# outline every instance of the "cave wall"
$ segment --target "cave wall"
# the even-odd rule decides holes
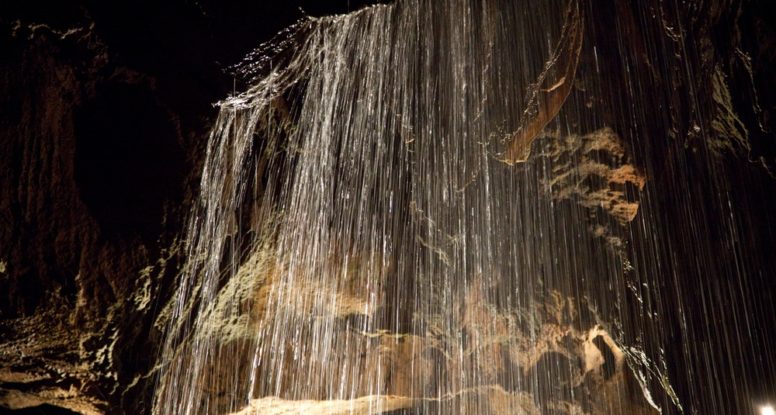
[[[0,236],[4,269],[0,283],[3,342],[2,351],[4,390],[11,407],[50,402],[79,411],[96,413],[107,409],[106,400],[117,402],[133,393],[129,388],[153,362],[155,338],[150,325],[165,275],[174,270],[175,238],[179,228],[185,176],[189,168],[180,121],[161,101],[150,77],[110,63],[106,48],[89,26],[66,30],[16,21],[4,32],[3,95],[5,112],[2,127],[3,175],[0,207],[4,223]]]
[[[770,399],[776,384],[771,371],[776,315],[772,299],[776,290],[776,265],[771,258],[776,241],[773,231],[775,224],[769,212],[774,207],[774,123],[771,115],[774,107],[773,33],[774,21],[766,1],[702,1],[679,5],[671,2],[615,2],[615,7],[599,8],[590,44],[612,53],[598,53],[598,62],[581,63],[579,68],[599,68],[607,86],[600,103],[613,129],[631,138],[635,165],[642,167],[647,179],[634,232],[633,242],[656,237],[658,250],[636,243],[637,261],[654,264],[661,272],[646,277],[650,285],[660,287],[664,295],[650,300],[653,312],[663,317],[664,326],[653,330],[668,333],[671,339],[664,349],[671,380],[687,410],[702,413],[752,413],[758,403]]]
[[[172,2],[153,4],[84,2],[78,5],[4,4],[0,8],[0,208],[0,408],[19,410],[38,406],[44,413],[62,407],[81,413],[146,413],[155,381],[153,367],[160,338],[159,311],[168,300],[182,259],[181,231],[198,178],[208,128],[216,113],[211,104],[242,84],[223,69],[300,16],[299,4],[312,14],[342,12],[357,6],[356,2],[333,2],[327,7],[314,2],[243,6],[237,2]],[[593,0],[587,2],[590,35],[585,47],[596,45],[600,62],[580,62],[581,71],[598,65],[610,81],[608,95],[600,98],[615,129],[628,130],[627,119],[619,110],[633,104],[622,102],[622,90],[630,88],[626,65],[634,65],[654,74],[637,95],[643,108],[658,108],[668,102],[672,110],[644,115],[654,126],[647,152],[635,155],[637,164],[660,158],[673,149],[667,142],[681,142],[690,153],[699,140],[709,139],[734,180],[745,180],[762,194],[756,207],[748,204],[746,189],[734,189],[742,206],[750,208],[755,251],[752,260],[773,268],[768,253],[774,227],[757,221],[776,206],[771,180],[776,171],[776,143],[773,132],[776,104],[776,37],[774,15],[762,12],[767,2],[728,0],[699,2],[685,8],[660,7],[657,2]],[[764,302],[776,292],[773,282],[754,282]],[[672,181],[671,176],[657,171],[648,178],[657,188]],[[636,61],[623,61],[617,50],[638,50]],[[689,295],[698,284],[686,280],[683,290]],[[657,54],[657,45],[675,51],[674,55]],[[703,315],[697,315],[698,324],[705,324]]]

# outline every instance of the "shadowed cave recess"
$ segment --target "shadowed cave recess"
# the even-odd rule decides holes
[[[0,223],[0,414],[765,414],[776,401],[776,186],[775,94],[776,20],[766,1],[496,0],[299,1],[265,2],[171,0],[167,2],[8,2],[0,5]]]

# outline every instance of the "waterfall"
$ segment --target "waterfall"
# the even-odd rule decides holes
[[[219,103],[219,115],[211,132],[197,201],[189,218],[187,261],[169,309],[154,412],[158,414],[285,413],[367,414],[388,413],[532,414],[547,413],[678,413],[684,408],[669,376],[669,360],[687,359],[688,380],[708,375],[692,357],[694,343],[683,343],[686,356],[666,355],[683,305],[670,303],[684,266],[670,265],[679,252],[667,246],[665,211],[652,177],[662,173],[641,127],[645,110],[629,102],[612,124],[606,100],[595,44],[583,40],[584,16],[596,11],[577,1],[404,0],[336,16],[304,19],[249,56],[238,70],[251,86]],[[692,180],[694,168],[705,170],[716,190],[730,187],[714,165],[674,165],[678,188]],[[701,232],[686,239],[703,256],[715,251]],[[693,404],[699,387],[678,388]],[[707,216],[688,214],[687,223],[700,226]],[[676,192],[678,204],[695,196]],[[625,78],[634,90],[645,87]],[[739,232],[731,218],[729,232]],[[706,269],[726,268],[722,262]]]

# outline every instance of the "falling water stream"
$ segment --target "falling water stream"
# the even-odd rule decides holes
[[[739,413],[764,387],[741,375],[776,370],[773,354],[762,353],[762,330],[774,322],[774,305],[754,300],[750,278],[772,278],[775,272],[745,250],[755,242],[752,224],[733,207],[751,202],[733,184],[750,179],[715,162],[717,148],[698,138],[689,148],[671,120],[672,91],[651,91],[649,79],[676,77],[666,50],[682,46],[647,43],[645,51],[634,50],[615,15],[613,27],[590,26],[590,16],[601,12],[589,2],[532,0],[514,1],[402,0],[337,16],[304,19],[249,56],[238,70],[250,87],[219,103],[220,113],[209,138],[199,197],[189,220],[187,261],[171,305],[154,408],[156,414],[296,413],[345,414],[411,413],[478,414]],[[701,137],[712,120],[699,111],[691,130]],[[638,52],[654,59],[651,69],[636,65]],[[694,111],[693,90],[687,89],[687,109]]]

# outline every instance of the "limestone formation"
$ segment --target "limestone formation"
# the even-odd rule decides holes
[[[336,298],[326,311],[336,316],[333,331],[343,343],[328,361],[304,362],[306,374],[324,370],[352,381],[359,397],[350,401],[292,397],[288,373],[278,378],[281,394],[233,397],[230,380],[251,378],[250,365],[239,358],[256,356],[257,339],[271,340],[268,304],[274,293],[287,291],[271,254],[276,235],[251,235],[264,243],[246,253],[238,246],[239,277],[224,282],[211,302],[184,304],[186,312],[203,310],[194,338],[217,343],[220,354],[208,360],[211,376],[201,379],[221,413],[393,413],[645,414],[677,412],[676,397],[688,413],[737,413],[751,409],[749,396],[766,395],[754,381],[771,375],[768,356],[751,352],[773,344],[772,223],[767,221],[776,206],[772,178],[776,164],[775,32],[772,20],[755,2],[714,0],[698,5],[667,1],[580,3],[586,18],[575,29],[584,42],[575,46],[573,83],[559,68],[535,91],[540,98],[557,93],[538,121],[524,128],[535,153],[529,161],[550,168],[541,198],[585,208],[590,235],[657,273],[625,278],[635,298],[618,298],[614,307],[632,321],[620,321],[589,299],[537,288],[523,308],[488,303],[490,286],[474,275],[458,293],[453,316],[426,316],[416,331],[363,330],[383,299],[368,299],[362,274],[353,274],[349,284],[298,286],[298,304],[287,304],[303,321],[322,311],[313,307],[315,297]],[[185,223],[198,187],[208,131],[217,116],[212,104],[244,86],[244,79],[223,69],[300,16],[295,2],[273,2],[285,15],[276,19],[264,1],[228,8],[222,2],[173,0],[161,8],[121,1],[43,6],[13,2],[0,3],[0,274],[0,412],[150,414],[160,372],[157,357],[174,308],[173,297],[186,261]],[[647,350],[626,330],[636,327],[670,334],[663,350]],[[479,384],[437,382],[433,376],[476,368],[483,374]],[[292,129],[292,117],[284,96],[273,101],[277,128]],[[253,229],[277,212],[265,205],[246,215]],[[546,400],[535,393],[558,384],[575,393]],[[599,280],[570,279],[611,294],[611,282],[601,275]],[[406,124],[397,140],[417,145],[411,125]],[[262,194],[269,180],[257,172],[253,197]],[[574,113],[594,110],[598,118],[576,123]],[[577,252],[592,261],[607,255],[603,250]],[[731,303],[752,305],[745,314],[729,311]],[[749,278],[738,281],[721,272],[735,269]],[[477,185],[476,176],[460,182],[460,190]],[[259,143],[260,151],[271,151],[283,143]],[[664,238],[658,250],[647,242],[654,236]],[[458,241],[446,234],[439,238],[452,246]],[[356,259],[377,253],[348,252]],[[375,276],[396,271],[377,267]],[[653,236],[647,224],[661,225]],[[510,128],[503,136],[521,135]],[[697,236],[686,236],[691,224]],[[358,377],[360,369],[374,378]]]

